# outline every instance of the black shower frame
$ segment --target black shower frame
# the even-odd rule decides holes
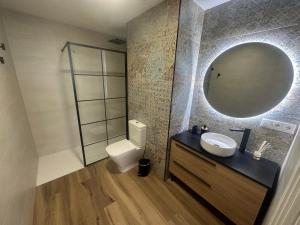
[[[127,51],[122,51],[105,48],[84,44],[73,42],[67,41],[64,46],[61,50],[63,52],[67,48],[70,67],[71,76],[72,80],[73,92],[75,102],[77,118],[81,147],[83,158],[84,167],[98,162],[104,159],[101,159],[87,165],[85,154],[85,147],[105,141],[106,141],[108,145],[108,140],[114,138],[125,135],[128,140],[128,89],[127,84],[128,86],[127,73]],[[102,74],[87,74],[75,73],[74,70],[71,48],[72,45],[75,46],[97,49],[101,51],[107,51],[121,53],[125,55],[125,72],[124,76],[118,75],[111,75],[103,74],[103,64],[102,55],[101,53]],[[104,93],[104,99],[98,99],[78,100],[76,85],[75,76],[98,76],[125,77],[125,97],[106,98]],[[105,120],[98,121],[87,123],[82,124],[81,121],[79,109],[79,102],[90,101],[96,101],[98,100],[103,100],[105,109]],[[99,123],[100,122],[106,122],[106,139],[105,139],[85,145],[84,146],[82,131],[82,126],[95,123]],[[125,116],[108,119],[106,113],[106,100],[115,99],[125,99],[126,107],[126,112]],[[108,139],[107,121],[116,119],[120,118],[126,118],[126,134],[119,135]],[[103,90],[104,88],[104,82],[103,84]]]

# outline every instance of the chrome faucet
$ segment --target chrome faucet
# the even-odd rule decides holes
[[[246,149],[246,148],[249,138],[251,131],[251,129],[247,128],[243,129],[228,129],[231,131],[239,132],[243,132],[243,135],[239,150],[240,152],[244,153]]]

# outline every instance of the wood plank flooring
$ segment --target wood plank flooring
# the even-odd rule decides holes
[[[105,160],[98,163],[38,187],[37,188],[35,207],[34,221],[33,225],[219,225],[224,224],[175,183],[170,181],[165,182],[159,178],[154,173],[145,178],[139,177],[138,178],[136,168],[124,174],[119,173],[110,160]]]

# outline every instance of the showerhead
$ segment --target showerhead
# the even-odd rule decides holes
[[[116,38],[114,39],[109,40],[109,42],[119,45],[126,44],[126,41],[125,40],[121,40],[121,39]]]

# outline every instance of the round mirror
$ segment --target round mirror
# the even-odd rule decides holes
[[[285,97],[291,88],[293,81],[293,66],[291,61],[287,55],[280,49],[272,45],[264,43],[246,43],[234,47],[226,51],[215,59],[208,69],[204,81],[204,93],[207,100],[212,107],[219,112],[228,116],[241,118],[255,116],[268,111],[281,102]]]

